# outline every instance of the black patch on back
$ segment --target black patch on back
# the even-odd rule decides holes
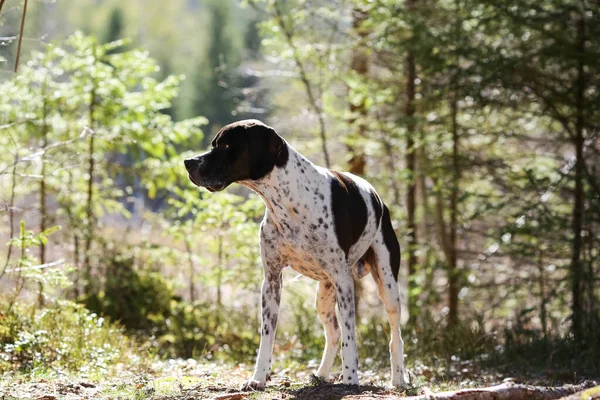
[[[339,245],[345,253],[347,258],[350,247],[358,241],[366,226],[367,222],[367,207],[358,187],[354,181],[349,177],[336,171],[331,171],[333,175],[331,183],[333,220],[335,225],[335,230]]]
[[[387,207],[384,203],[383,208],[383,217],[381,226],[384,242],[384,243],[390,254],[390,264],[392,271],[393,276],[396,281],[398,280],[398,276],[400,265],[401,257],[400,250],[400,246],[398,241],[394,230],[391,223],[391,218]]]

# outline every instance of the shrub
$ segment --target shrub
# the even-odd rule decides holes
[[[117,321],[127,329],[133,331],[137,330],[148,331],[155,329],[162,330],[165,322],[171,312],[171,303],[174,295],[172,285],[158,272],[147,269],[137,270],[134,265],[134,257],[131,252],[115,252],[110,253],[101,261],[106,267],[106,278],[103,288],[87,296],[84,300],[85,305],[91,310],[103,316],[108,317],[113,321]]]
[[[32,308],[17,304],[10,308],[0,309],[0,373],[11,371],[35,373],[65,373],[69,371],[76,371],[85,375],[108,374],[113,365],[120,362],[131,364],[133,360],[139,363],[139,354],[145,351],[142,347],[125,335],[123,329],[99,316],[80,305],[69,301],[59,301],[42,309]]]

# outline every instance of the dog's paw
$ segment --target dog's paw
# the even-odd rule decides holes
[[[341,378],[341,382],[342,384],[353,385],[357,385],[359,384],[357,372],[353,374],[345,374],[347,375],[342,374]]]
[[[398,390],[403,390],[409,388],[410,388],[412,380],[410,374],[404,371],[399,372],[401,373],[393,374],[392,379],[392,387],[396,388]]]
[[[246,381],[241,385],[241,390],[244,391],[264,391],[265,389],[265,382],[251,379]]]
[[[310,384],[316,386],[332,383],[327,377],[320,376],[315,374],[311,374],[310,379]]]

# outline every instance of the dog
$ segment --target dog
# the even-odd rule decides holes
[[[316,307],[325,331],[326,346],[316,375],[327,380],[342,339],[342,383],[358,385],[358,358],[355,328],[354,279],[364,277],[370,272],[377,285],[380,297],[384,303],[391,330],[390,352],[391,364],[391,384],[396,387],[403,387],[406,382],[404,363],[404,346],[399,325],[401,307],[397,279],[400,263],[400,247],[391,223],[389,210],[371,185],[363,179],[349,173],[341,173],[315,165],[296,151],[272,128],[257,120],[244,120],[227,125],[219,131],[212,142],[212,150],[183,161],[191,182],[212,192],[221,191],[233,183],[238,183],[256,192],[266,204],[266,211],[260,227],[260,250],[264,273],[261,294],[261,337],[255,369],[251,379],[243,383],[242,390],[264,390],[270,369],[282,289],[282,270],[287,266],[308,277],[318,281]]]

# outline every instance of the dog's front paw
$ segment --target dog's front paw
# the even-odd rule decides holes
[[[252,379],[246,381],[242,384],[241,389],[243,391],[264,391],[265,389],[265,382]]]

